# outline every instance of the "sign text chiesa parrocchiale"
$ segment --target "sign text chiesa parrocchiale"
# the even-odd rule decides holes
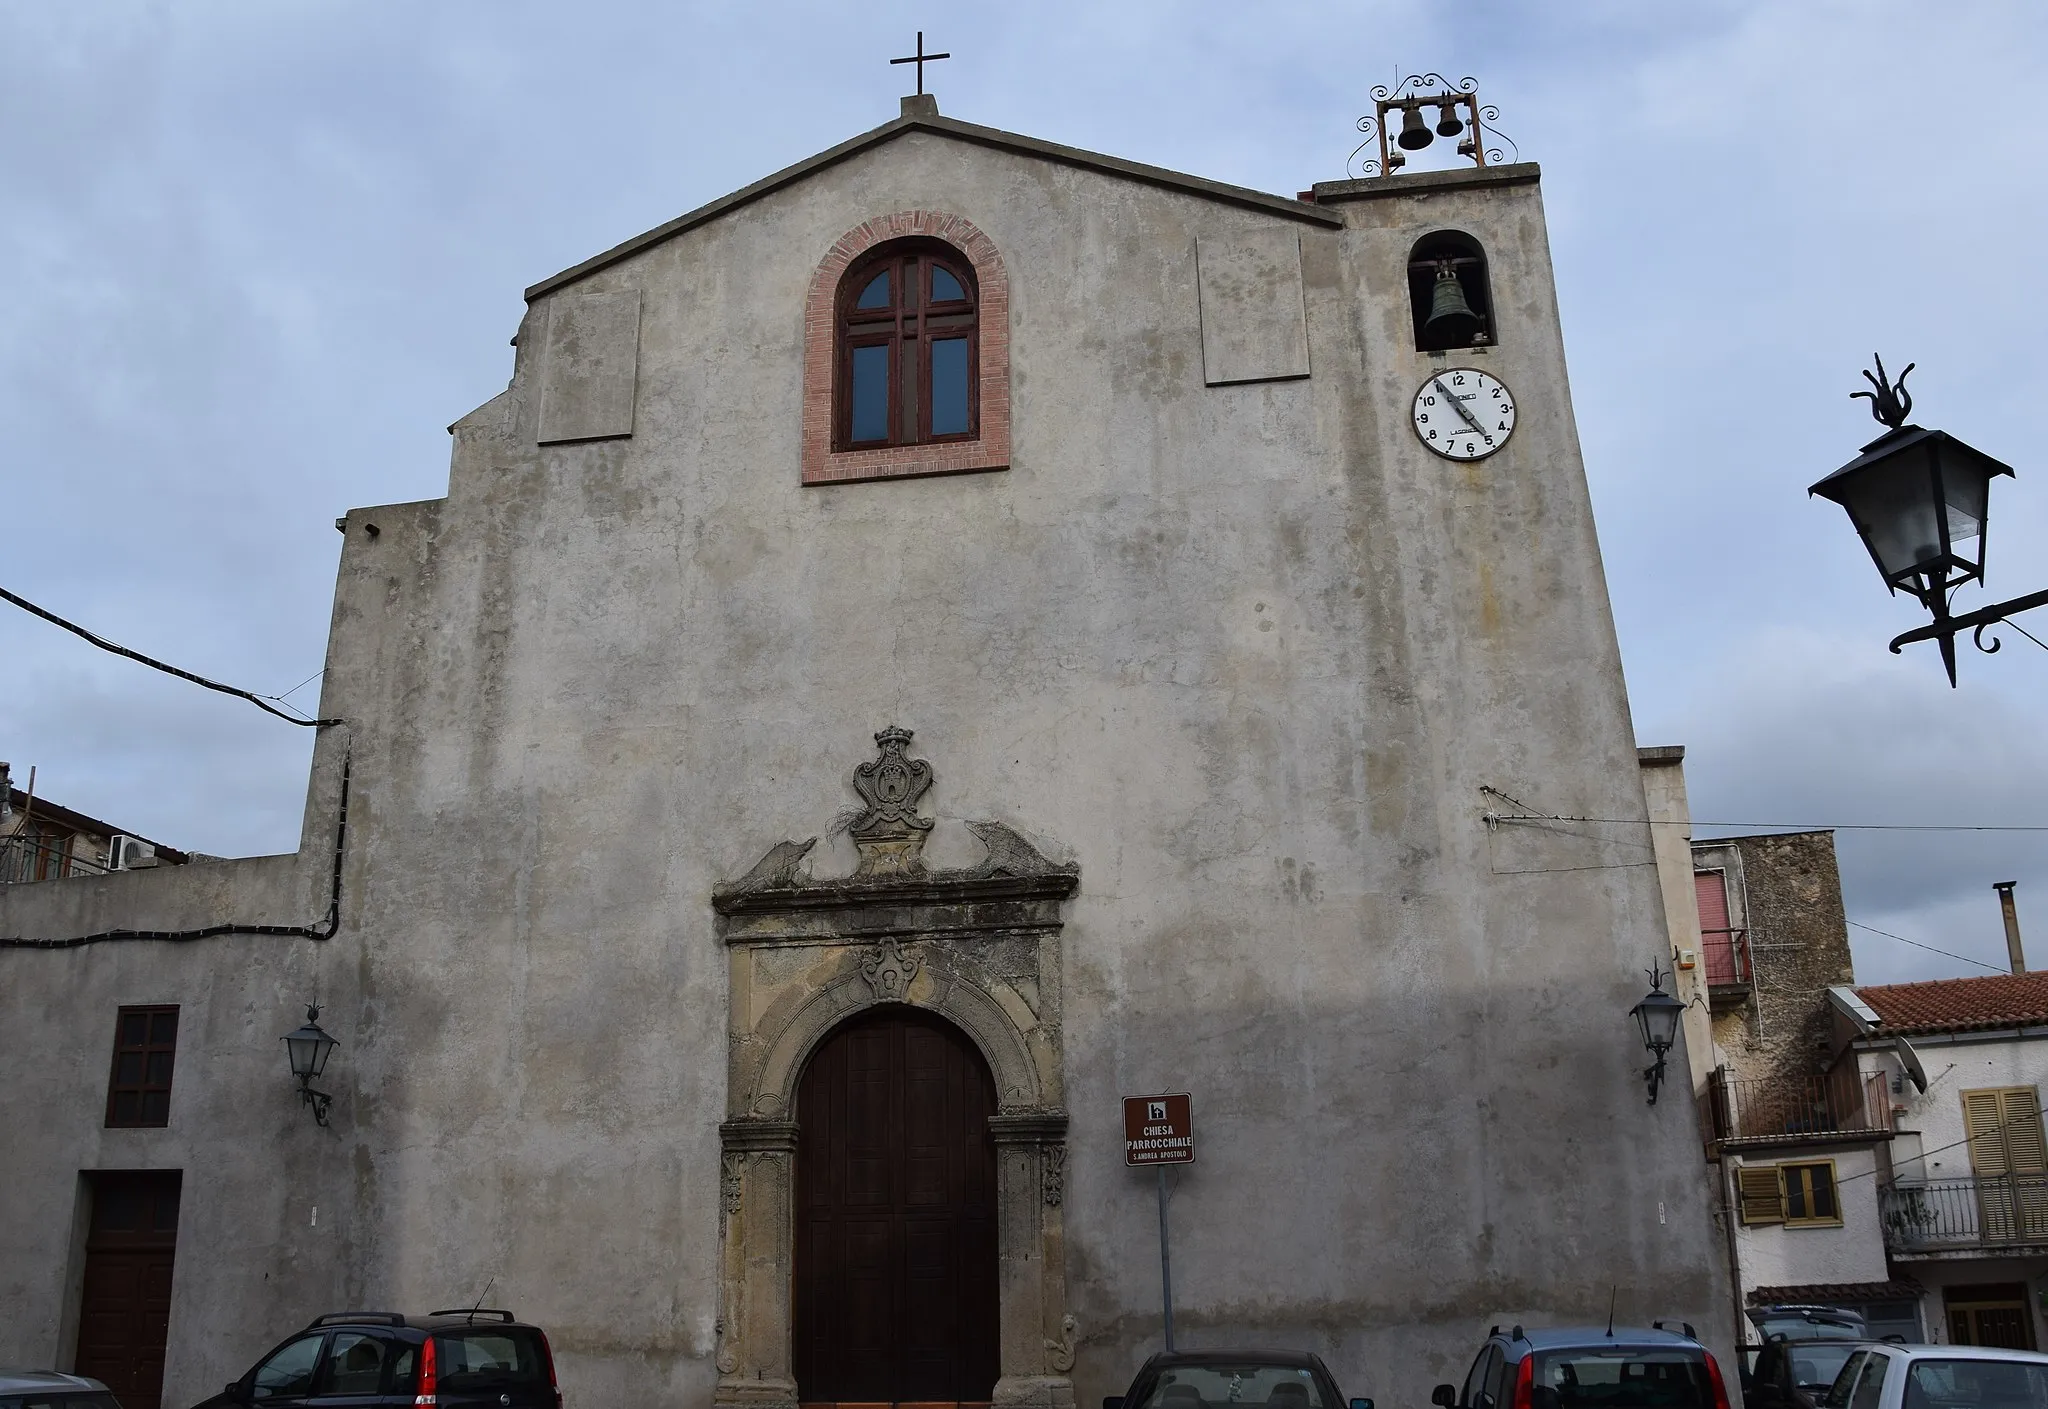
[[[1125,1162],[1131,1167],[1194,1162],[1194,1157],[1190,1095],[1184,1093],[1124,1098]]]

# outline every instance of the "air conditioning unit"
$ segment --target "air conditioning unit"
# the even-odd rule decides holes
[[[109,849],[108,870],[121,871],[150,868],[158,865],[154,845],[139,838],[123,835],[116,835],[110,840]]]

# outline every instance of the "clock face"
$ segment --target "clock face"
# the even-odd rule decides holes
[[[1467,367],[1450,367],[1434,373],[1416,393],[1413,410],[1414,427],[1423,444],[1436,453],[1452,460],[1469,461],[1487,457],[1506,443],[1515,426],[1516,406],[1506,386],[1492,375]]]

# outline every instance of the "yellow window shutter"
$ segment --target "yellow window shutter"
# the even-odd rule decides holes
[[[2048,1171],[2048,1145],[2044,1145],[2040,1105],[2035,1087],[2017,1087],[1999,1091],[2001,1120],[2004,1128],[2009,1172],[2016,1174],[2039,1174]]]
[[[2007,1147],[2003,1093],[1997,1090],[1963,1091],[1962,1096],[1965,1129],[1973,1170],[1978,1177],[1987,1177],[2007,1174],[2011,1168]]]
[[[1747,1225],[1779,1223],[1785,1219],[1785,1201],[1781,1170],[1774,1166],[1743,1166],[1735,1170],[1741,1222]]]

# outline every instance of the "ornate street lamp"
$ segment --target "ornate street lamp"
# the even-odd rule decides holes
[[[1686,1008],[1686,1004],[1663,991],[1661,970],[1651,969],[1652,989],[1631,1011],[1639,1026],[1646,1049],[1652,1053],[1654,1060],[1644,1071],[1649,1104],[1655,1104],[1666,1067],[1666,1055],[1675,1043],[1680,1020]]]
[[[308,1006],[306,1023],[282,1039],[287,1045],[291,1073],[299,1080],[302,1103],[311,1106],[317,1124],[324,1127],[328,1124],[327,1114],[332,1098],[326,1093],[313,1089],[309,1083],[320,1076],[337,1041],[317,1025],[319,1005]]]
[[[1913,403],[1903,385],[1913,363],[1892,383],[1877,359],[1876,372],[1863,374],[1875,390],[1851,394],[1871,400],[1873,416],[1888,428],[1885,435],[1865,446],[1861,456],[1811,487],[1808,493],[1828,498],[1845,508],[1890,591],[1911,593],[1933,615],[1934,623],[1899,635],[1889,645],[1894,654],[1910,641],[1937,640],[1952,688],[1956,682],[1954,639],[1959,632],[1973,628],[1975,645],[1990,654],[2000,643],[1984,644],[1982,628],[2048,602],[2048,592],[2040,592],[1951,617],[1948,604],[1955,589],[1983,579],[1990,482],[1999,475],[2014,476],[2013,469],[1949,435],[1904,423]]]

